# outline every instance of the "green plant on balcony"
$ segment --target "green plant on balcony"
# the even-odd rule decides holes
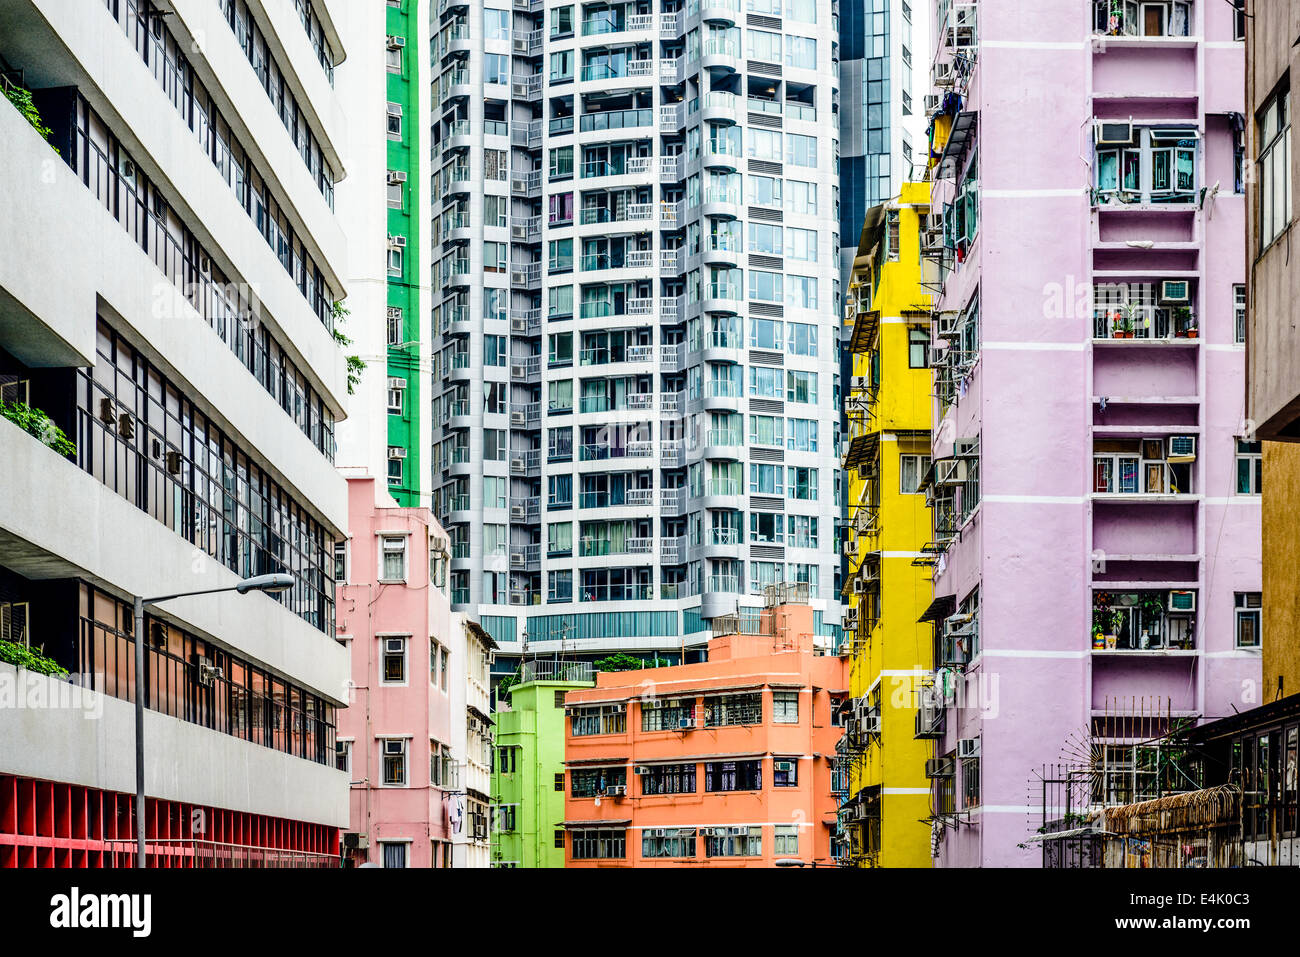
[[[40,114],[33,101],[31,92],[23,87],[12,84],[6,81],[3,85],[7,98],[19,112],[47,142],[52,131],[49,127],[44,126]],[[51,147],[58,154],[59,150],[55,147]]]
[[[0,414],[62,456],[70,457],[76,454],[76,446],[56,424],[41,410],[33,408],[24,403],[16,402],[11,403],[0,400]]]
[[[671,663],[666,659],[656,657],[648,659],[643,659],[623,653],[616,653],[605,658],[597,660],[593,663],[596,670],[602,672],[613,672],[643,669],[647,668],[666,667]]]
[[[68,671],[52,659],[43,654],[43,649],[33,649],[26,645],[0,639],[0,661],[40,674],[66,678]]]
[[[337,343],[344,348],[352,345],[353,340],[342,331],[341,324],[350,314],[350,310],[340,301],[334,303],[332,309],[332,334]],[[368,364],[356,354],[346,355],[347,369],[347,386],[349,395],[354,394],[356,386],[360,383],[362,373]]]

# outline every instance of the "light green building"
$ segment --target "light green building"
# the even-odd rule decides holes
[[[563,868],[565,858],[563,827],[565,811],[564,771],[565,729],[564,699],[566,692],[594,686],[594,671],[590,663],[532,661],[522,664],[519,684],[515,684],[498,704],[495,720],[495,757],[492,776],[493,824],[491,859],[493,867]]]

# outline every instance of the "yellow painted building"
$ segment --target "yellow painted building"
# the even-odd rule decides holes
[[[930,465],[931,375],[928,365],[931,298],[920,254],[921,233],[929,202],[928,183],[904,184],[899,200],[868,210],[846,300],[845,326],[852,353],[852,376],[847,394],[849,441],[844,455],[848,500],[848,574],[844,585],[846,637],[852,637],[851,687],[856,713],[848,717],[849,800],[841,810],[841,821],[850,838],[850,861],[857,866],[930,867],[929,786],[924,767],[932,749],[928,740],[917,737],[918,693],[925,675],[933,668],[932,628],[918,622],[932,601],[931,575],[923,549],[930,537],[931,520],[920,484]]]

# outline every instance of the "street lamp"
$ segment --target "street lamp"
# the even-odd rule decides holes
[[[144,778],[144,606],[171,599],[232,591],[242,594],[253,592],[280,593],[294,587],[294,577],[286,573],[273,573],[246,578],[232,586],[171,594],[152,598],[134,597],[135,679],[136,821],[137,853],[137,868],[144,869],[146,865],[146,847],[145,843],[146,817]]]

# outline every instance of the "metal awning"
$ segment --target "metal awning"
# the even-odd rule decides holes
[[[872,309],[859,312],[856,318],[849,343],[850,351],[854,353],[864,353],[869,351],[875,339],[880,322],[880,311]]]
[[[977,111],[962,111],[956,115],[947,141],[936,168],[936,178],[946,178],[955,175],[958,164],[973,136],[978,115]]]
[[[847,470],[856,468],[865,463],[875,461],[880,439],[879,434],[874,432],[852,438],[845,455],[842,467]]]
[[[956,603],[955,595],[946,595],[934,598],[922,615],[917,619],[918,623],[937,621],[948,617],[955,611]]]
[[[561,826],[567,829],[572,828],[605,828],[612,829],[625,828],[631,824],[631,819],[612,820],[602,819],[597,820],[579,821],[563,821]]]

